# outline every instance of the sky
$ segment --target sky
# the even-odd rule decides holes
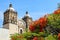
[[[24,18],[24,16],[27,10],[29,14],[33,19],[34,20],[36,20],[43,16],[43,15],[53,13],[55,9],[56,10],[58,7],[58,5],[56,4],[60,3],[60,0],[0,0],[0,28],[3,27],[3,20],[4,16],[3,15],[5,11],[9,8],[9,4],[11,3],[12,4],[14,9],[17,11],[18,15],[18,19],[21,19],[23,16]]]

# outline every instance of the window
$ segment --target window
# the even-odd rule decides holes
[[[22,34],[22,29],[20,29],[20,34]]]

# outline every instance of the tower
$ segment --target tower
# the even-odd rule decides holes
[[[27,10],[25,15],[22,19],[25,21],[26,25],[26,32],[29,31],[29,26],[32,21],[32,19],[28,13],[28,12]]]
[[[12,4],[10,4],[8,9],[4,12],[4,19],[3,24],[3,28],[5,28],[9,30],[10,34],[18,33],[18,29],[17,22],[17,13],[13,7],[12,8]]]

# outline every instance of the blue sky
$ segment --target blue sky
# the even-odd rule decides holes
[[[30,15],[33,19],[34,20],[38,19],[42,16],[48,13],[49,14],[53,12],[53,11],[57,9],[58,5],[56,4],[60,3],[60,0],[0,0],[0,27],[2,27],[3,21],[3,13],[9,8],[9,4],[12,3],[13,7],[18,13],[18,17],[19,19],[24,16],[26,11],[28,11]]]

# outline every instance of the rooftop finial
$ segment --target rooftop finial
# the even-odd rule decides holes
[[[12,4],[10,3],[9,7],[12,7]]]
[[[27,10],[25,16],[27,17],[31,17],[30,16],[28,13],[28,12]]]
[[[26,14],[28,14],[28,11],[26,11]]]
[[[58,8],[60,8],[60,3],[58,3]]]

